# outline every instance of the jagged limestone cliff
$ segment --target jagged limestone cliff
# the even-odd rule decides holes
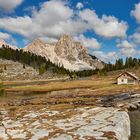
[[[70,36],[66,35],[64,35],[59,39],[57,43],[49,44],[39,39],[34,40],[31,44],[27,45],[24,49],[24,51],[28,51],[44,57],[54,63],[61,66],[65,66],[63,67],[70,70],[76,70],[76,71],[80,70],[95,69],[97,68],[100,69],[104,67],[104,64],[97,58],[93,59],[88,53],[88,50],[79,42],[75,42]]]

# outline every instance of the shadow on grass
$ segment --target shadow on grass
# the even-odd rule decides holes
[[[133,111],[129,112],[131,124],[131,136],[130,140],[140,140],[140,110],[135,110],[137,111]]]
[[[0,83],[0,96],[5,96],[5,91],[2,83]]]

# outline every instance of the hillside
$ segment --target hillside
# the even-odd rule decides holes
[[[28,79],[30,80],[35,78],[38,74],[38,73],[35,69],[31,68],[33,67],[25,66],[25,68],[23,68],[23,64],[21,64],[21,63],[8,60],[4,60],[0,59],[0,76],[1,80],[5,81],[6,80],[24,80]]]
[[[16,62],[9,60],[0,59],[0,80],[5,81],[12,81],[29,80],[43,80],[50,79],[54,78],[52,79],[63,78],[67,76],[68,75],[63,75],[51,72],[52,71],[48,71],[43,74],[40,75],[39,72],[39,70],[27,65],[23,65],[22,63],[18,62]]]

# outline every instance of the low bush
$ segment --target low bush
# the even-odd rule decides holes
[[[2,83],[0,83],[0,96],[4,95],[4,88]]]

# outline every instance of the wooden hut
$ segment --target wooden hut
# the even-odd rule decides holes
[[[139,83],[139,79],[135,74],[128,72],[124,72],[120,74],[117,78],[117,83],[118,85],[125,84],[135,84]]]

